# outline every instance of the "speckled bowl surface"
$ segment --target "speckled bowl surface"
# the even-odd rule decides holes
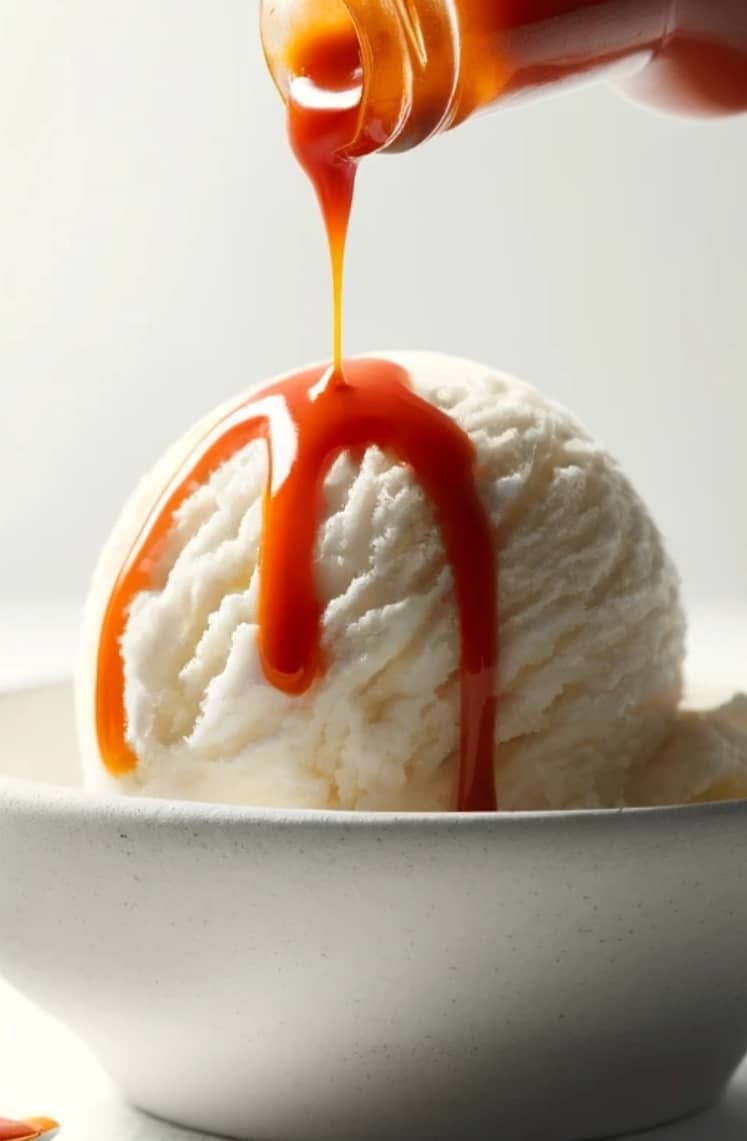
[[[747,1049],[747,802],[669,809],[473,817],[332,814],[243,809],[86,796],[76,786],[71,696],[66,685],[0,696],[0,969],[18,988],[59,1017],[90,1044],[127,1097],[155,1114],[208,1131],[258,1141],[467,1141],[499,1137],[519,1141],[576,1141],[630,1131],[694,1111],[715,1099]]]

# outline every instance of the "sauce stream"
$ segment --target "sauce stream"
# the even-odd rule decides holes
[[[121,645],[133,599],[153,586],[153,572],[180,505],[223,463],[252,440],[265,440],[268,454],[268,485],[264,503],[258,612],[260,658],[269,683],[288,694],[304,694],[325,671],[321,645],[322,608],[314,584],[313,559],[317,530],[323,513],[323,483],[331,464],[345,450],[357,457],[374,445],[410,468],[432,502],[453,576],[460,631],[460,758],[455,806],[461,811],[494,811],[497,806],[494,766],[498,641],[496,541],[476,485],[474,445],[448,415],[412,392],[406,372],[385,360],[342,360],[342,300],[345,248],[355,183],[356,162],[345,150],[356,134],[363,86],[357,43],[348,37],[318,42],[297,62],[289,107],[289,135],[295,153],[315,187],[328,233],[334,296],[334,354],[332,368],[306,370],[255,392],[210,428],[152,508],[115,583],[102,624],[97,668],[96,715],[100,756],[111,773],[120,776],[136,769],[137,758],[127,742],[124,669]]]
[[[333,377],[336,382],[344,382],[342,322],[345,253],[358,164],[346,151],[357,132],[363,89],[362,67],[357,40],[344,30],[305,45],[299,45],[302,56],[290,62],[294,78],[291,84],[288,107],[288,135],[296,158],[309,177],[317,196],[325,225],[331,262],[333,294]]]

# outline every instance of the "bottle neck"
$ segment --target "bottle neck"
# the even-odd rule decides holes
[[[359,62],[359,107],[356,130],[345,153],[355,157],[382,150],[406,150],[498,103],[545,92],[549,89],[602,77],[638,59],[642,64],[656,52],[671,31],[676,0],[282,0],[262,0],[262,38],[270,70],[285,100],[289,99],[293,80],[314,70],[310,62],[323,41],[354,48]]]
[[[384,149],[392,151],[409,149],[448,129],[453,123],[459,91],[462,45],[460,33],[458,0],[346,0],[361,45],[364,81],[360,137],[355,146],[359,153]]]

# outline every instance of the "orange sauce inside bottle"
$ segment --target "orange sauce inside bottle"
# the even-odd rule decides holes
[[[747,110],[747,9],[742,0],[395,0],[289,0],[287,9],[298,18],[285,20],[282,5],[263,0],[263,35],[269,66],[284,97],[293,102],[292,77],[316,70],[319,85],[324,86],[325,62],[334,53],[355,63],[356,52],[365,63],[361,70],[362,97],[359,119],[347,141],[347,150],[360,156],[376,150],[404,151],[486,109],[594,79],[612,79],[640,101],[690,115],[729,114]]]
[[[459,18],[460,64],[459,88],[450,125],[456,125],[475,112],[511,98],[549,91],[554,87],[595,77],[622,78],[621,63],[635,61],[635,72],[622,80],[622,87],[647,104],[692,115],[729,114],[747,111],[747,12],[742,0],[455,0]],[[428,64],[436,75],[443,67],[437,52]],[[410,131],[417,138],[417,123]]]

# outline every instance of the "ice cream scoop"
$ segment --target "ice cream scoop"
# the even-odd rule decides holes
[[[137,764],[115,777],[103,766],[95,732],[94,695],[102,618],[115,581],[150,508],[181,461],[221,414],[220,409],[173,448],[128,504],[99,562],[87,610],[78,694],[79,721],[87,781],[145,795],[261,805],[388,810],[445,810],[452,806],[459,740],[459,634],[452,576],[431,504],[409,468],[377,448],[339,456],[325,478],[313,569],[320,610],[323,671],[306,693],[284,693],[268,681],[259,652],[258,621],[267,451],[259,440],[240,448],[189,492],[149,567],[149,584],[131,603],[121,641],[127,743]],[[500,652],[494,764],[501,809],[546,809],[679,801],[703,795],[742,767],[747,752],[740,729],[728,747],[720,722],[678,716],[685,627],[676,574],[656,526],[619,466],[570,414],[528,386],[473,362],[422,353],[385,355],[407,371],[413,391],[455,420],[474,447],[476,481],[497,549]]]

